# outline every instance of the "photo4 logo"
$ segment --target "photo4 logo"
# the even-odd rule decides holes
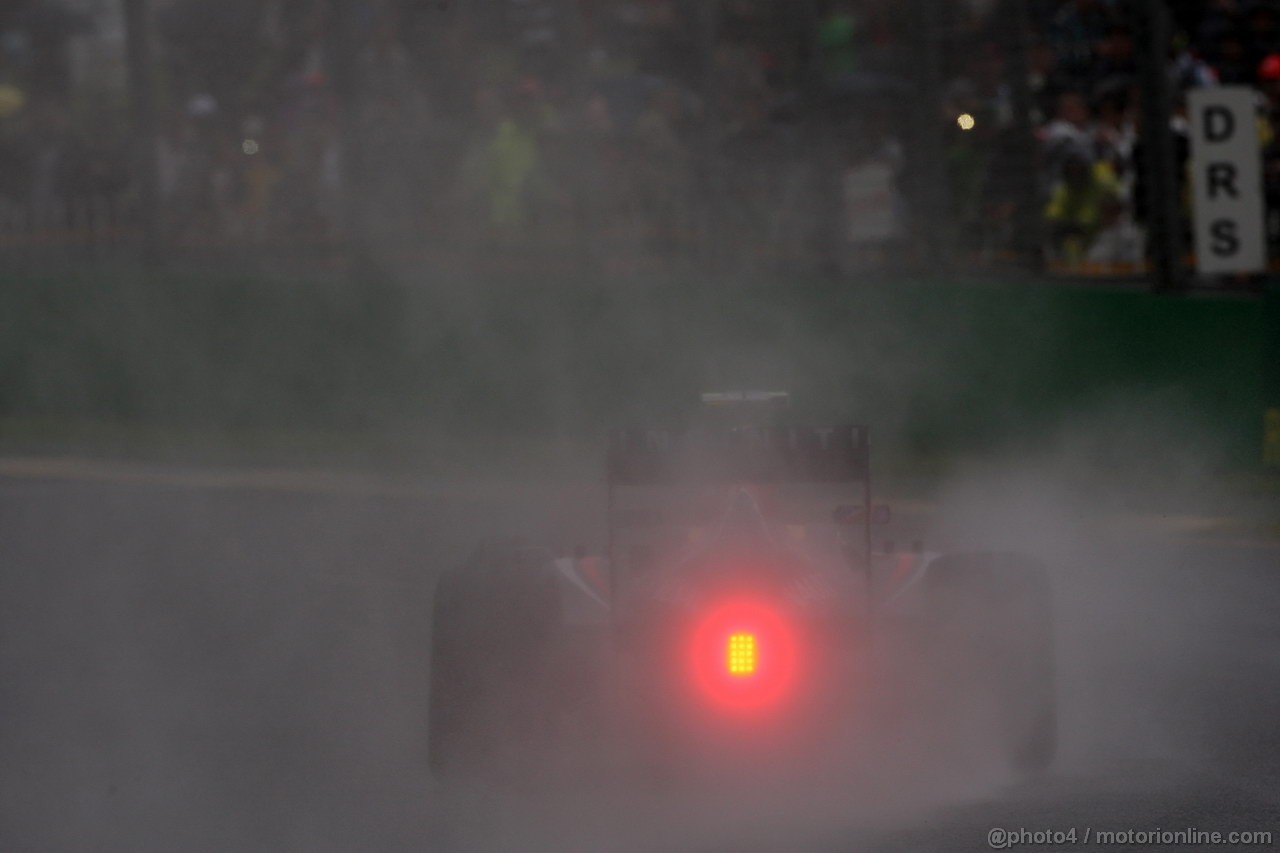
[[[1202,847],[1212,845],[1269,847],[1274,839],[1271,831],[1211,831],[1190,827],[1179,829],[1156,828],[1148,830],[1127,829],[1115,830],[1072,827],[1064,830],[1034,830],[1023,827],[1015,828],[992,827],[988,832],[987,841],[991,849],[1004,850],[1023,847],[1080,845],[1085,848],[1120,846],[1143,846],[1161,848],[1180,846]]]

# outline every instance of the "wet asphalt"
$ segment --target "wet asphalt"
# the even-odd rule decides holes
[[[846,789],[658,792],[633,790],[622,780],[553,792],[445,792],[431,779],[424,764],[431,591],[437,573],[463,559],[478,539],[502,530],[539,538],[560,549],[603,541],[600,495],[592,486],[442,487],[395,494],[30,477],[0,479],[0,850],[16,853],[163,851],[687,850],[692,851],[988,851],[990,830],[1060,833],[1060,843],[1017,842],[1006,849],[1098,849],[1098,831],[1271,831],[1275,842],[1242,849],[1280,848],[1280,550],[1269,544],[1120,536],[1090,545],[1087,558],[1057,563],[1063,750],[1051,773],[1028,781],[946,767],[924,776],[871,767]],[[1176,849],[1238,849],[1193,843]]]

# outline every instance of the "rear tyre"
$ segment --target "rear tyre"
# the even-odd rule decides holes
[[[555,636],[560,626],[560,598],[551,553],[508,540],[481,545],[465,564],[442,575],[436,586],[433,608],[432,645],[428,723],[428,756],[431,772],[442,782],[472,776],[521,777],[535,771],[554,722],[554,701],[548,676]]]
[[[1058,735],[1052,593],[1046,569],[1032,558],[1010,552],[947,554],[931,562],[925,580],[932,631],[935,665],[951,696],[967,708],[978,708],[987,732],[992,734],[1005,764],[1019,773],[1044,772],[1056,756]]]

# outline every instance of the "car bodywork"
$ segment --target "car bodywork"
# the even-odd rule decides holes
[[[597,764],[642,769],[666,777],[698,768],[772,770],[787,762],[807,767],[838,764],[866,743],[925,739],[932,743],[969,739],[980,729],[1002,761],[1025,771],[1047,766],[1056,745],[1051,607],[1045,570],[1029,558],[1014,554],[874,553],[869,429],[857,424],[806,426],[781,423],[776,393],[706,399],[716,414],[684,429],[620,429],[611,433],[606,468],[608,534],[605,553],[561,555],[525,543],[488,544],[468,565],[441,578],[435,605],[430,737],[432,768],[442,779],[477,771],[524,772],[556,765],[576,746]],[[770,417],[748,417],[764,406]]]

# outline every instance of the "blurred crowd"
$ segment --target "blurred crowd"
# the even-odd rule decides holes
[[[674,258],[691,249],[785,257],[813,252],[817,233],[843,249],[907,253],[931,206],[942,200],[963,252],[993,260],[1008,254],[1029,199],[1043,212],[1039,238],[1050,261],[1071,266],[1132,267],[1143,263],[1145,218],[1136,23],[1121,0],[1027,0],[1030,33],[1010,35],[1011,19],[994,0],[938,3],[940,117],[919,123],[918,33],[911,4],[886,0],[821,0],[813,5],[763,0],[499,0],[489,4],[455,4],[439,0],[352,0],[341,22],[327,0],[155,0],[155,87],[161,109],[153,152],[132,145],[122,97],[50,85],[32,73],[34,48],[19,22],[0,20],[0,236],[52,228],[128,229],[137,216],[137,166],[151,156],[158,174],[166,240],[183,245],[313,246],[338,244],[356,228],[382,249],[541,250],[604,261],[643,254]],[[1280,3],[1267,0],[1175,2],[1177,37],[1167,65],[1179,99],[1193,86],[1242,83],[1258,87],[1269,196],[1280,209],[1280,138],[1272,129],[1280,104]],[[1027,69],[1033,139],[1017,119],[1011,69]],[[1181,106],[1169,120],[1186,158],[1186,119]]]
[[[1139,85],[1141,27],[1132,5],[1114,0],[1061,0],[1032,4],[1032,39],[1026,54],[1036,146],[1036,187],[1044,218],[1044,246],[1051,263],[1097,271],[1133,269],[1144,262],[1148,195],[1143,172],[1142,114]],[[1185,96],[1193,87],[1247,84],[1258,91],[1258,131],[1264,154],[1273,245],[1280,236],[1274,221],[1280,202],[1280,4],[1272,0],[1205,0],[1173,4],[1175,29],[1167,66],[1173,93],[1174,110],[1167,120],[1173,136],[1184,228],[1189,234],[1189,198],[1186,175],[1190,150]],[[1014,214],[1012,199],[1017,190],[1002,173],[1005,145],[997,138],[985,138],[978,146],[980,153],[957,148],[972,159],[986,157],[987,174],[978,191],[971,190],[962,219],[998,233],[972,235],[976,245],[999,247],[1002,228]],[[951,112],[979,109],[996,118],[996,132],[1011,127],[1007,79],[998,50],[991,48],[975,57],[972,70],[955,83]]]

